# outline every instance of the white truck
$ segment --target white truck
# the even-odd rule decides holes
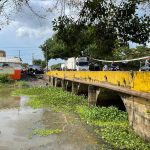
[[[89,63],[87,57],[76,57],[78,58],[73,57],[72,58],[68,58],[65,63],[65,66],[67,70],[73,70],[82,71],[80,70],[84,71],[89,70]]]

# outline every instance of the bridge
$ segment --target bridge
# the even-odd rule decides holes
[[[83,94],[87,95],[89,105],[106,106],[110,106],[112,105],[118,107],[119,109],[127,111],[128,115],[129,123],[135,131],[138,134],[146,140],[150,141],[150,72],[146,72],[120,71],[116,72],[110,71],[51,71],[47,73],[51,86],[61,87],[65,90],[73,92],[75,94]]]

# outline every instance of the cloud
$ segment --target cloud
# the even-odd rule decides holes
[[[52,30],[52,21],[56,16],[57,18],[58,14],[53,12],[48,12],[47,10],[51,7],[53,7],[56,2],[54,1],[44,1],[38,0],[40,1],[31,0],[30,5],[32,9],[32,11],[28,6],[24,6],[20,12],[14,16],[13,15],[14,20],[14,24],[18,25],[16,26],[16,36],[19,37],[37,38],[49,37],[52,36],[53,31]]]
[[[21,27],[16,30],[16,36],[19,37],[29,37],[31,40],[31,38],[34,39],[32,38],[36,39],[34,38],[39,39],[45,37],[49,36],[47,35],[52,36],[52,31],[48,28],[39,28],[38,30],[33,28],[23,26]]]
[[[12,14],[12,20],[11,25],[16,25],[15,30],[16,35],[17,37],[32,38],[42,39],[43,38],[44,40],[49,37],[52,36],[53,32],[52,28],[52,23],[53,19],[58,17],[60,15],[61,9],[60,0],[59,1],[57,9],[56,6],[57,0],[30,0],[29,7],[28,5],[24,5],[21,10],[17,13]],[[67,14],[69,13],[69,9],[67,7],[66,10],[65,10]]]

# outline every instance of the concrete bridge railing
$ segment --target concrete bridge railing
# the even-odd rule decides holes
[[[51,71],[46,74],[49,76],[49,80],[51,85],[57,87],[61,87],[65,90],[71,91],[76,94],[86,94],[88,97],[88,101],[89,105],[109,106],[112,105],[116,106],[119,108],[128,112],[128,116],[129,122],[137,134],[138,134],[145,139],[150,141],[150,72],[126,72],[118,71],[120,72],[102,71],[66,71]]]

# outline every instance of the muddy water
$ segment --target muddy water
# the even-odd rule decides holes
[[[59,113],[52,112],[51,110],[45,109],[37,109],[35,110],[25,105],[28,98],[26,97],[14,97],[10,96],[11,89],[0,89],[0,150],[93,150],[108,149],[103,145],[99,144],[99,140],[96,137],[87,127],[83,125],[77,117],[71,114]],[[63,131],[58,134],[54,134],[44,137],[37,135],[33,135],[33,129],[60,129]]]

